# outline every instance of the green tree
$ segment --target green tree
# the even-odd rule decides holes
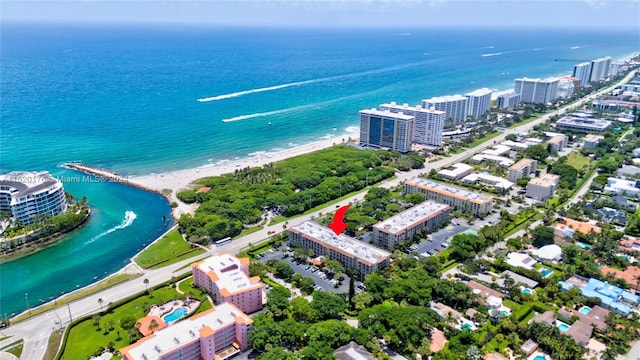
[[[538,248],[547,245],[554,244],[554,231],[552,228],[545,226],[539,226],[532,230],[533,241],[533,245]]]
[[[257,357],[256,360],[297,360],[298,358],[296,355],[286,350],[283,347],[277,346],[271,348]]]
[[[274,347],[280,345],[280,340],[282,336],[282,331],[279,325],[269,313],[262,313],[253,317],[253,327],[248,333],[248,340],[252,347],[260,351],[264,350],[268,347]]]
[[[523,150],[523,153],[524,157],[534,159],[540,162],[546,159],[549,155],[546,146],[543,144],[537,144],[539,145],[534,145],[527,148]]]
[[[313,300],[310,305],[317,311],[318,317],[319,319],[324,320],[333,318],[337,318],[341,312],[345,311],[345,301],[339,296],[335,294],[322,291],[316,291],[313,295]]]
[[[269,291],[266,306],[272,313],[275,319],[283,319],[287,315],[289,307],[289,300],[291,293],[286,287],[276,286]]]
[[[330,272],[335,274],[339,272],[344,273],[345,269],[343,265],[338,261],[334,260],[327,260],[325,263],[325,268],[329,270]]]
[[[295,297],[291,302],[291,314],[294,320],[303,323],[312,323],[317,317],[317,312],[311,305],[308,300],[302,297]]]

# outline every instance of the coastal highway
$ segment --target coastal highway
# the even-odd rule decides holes
[[[144,270],[142,277],[125,282],[81,299],[71,302],[68,306],[64,306],[20,322],[0,331],[0,337],[11,337],[0,342],[0,349],[20,339],[25,339],[24,348],[21,359],[37,360],[43,358],[47,345],[47,340],[52,331],[61,323],[63,327],[69,323],[70,319],[100,311],[99,298],[107,304],[135,293],[145,290],[144,278],[149,280],[149,286],[153,286],[169,279],[173,276],[189,271],[189,267],[179,270],[199,258],[194,258],[156,270]],[[494,142],[501,142],[508,134],[516,134],[528,131],[537,124],[545,122],[552,116],[564,113],[594,99],[601,94],[610,91],[617,86],[626,83],[635,76],[635,71],[631,71],[625,78],[615,85],[604,89],[577,102],[563,107],[529,123],[507,130],[498,136],[465,152],[430,163],[425,164],[425,168],[401,173],[395,178],[377,185],[385,187],[393,187],[424,172],[444,167],[460,162],[478,152],[492,146]],[[231,243],[220,247],[215,247],[209,250],[208,254],[223,252],[236,253],[247,247],[249,243],[255,244],[269,237],[268,232],[283,232],[283,223],[265,227],[259,231],[235,240]],[[289,221],[290,224],[296,224],[320,216],[320,211],[324,214],[334,211],[337,206],[343,206],[356,201],[361,200],[366,191],[363,191],[342,201],[315,212],[298,217]]]

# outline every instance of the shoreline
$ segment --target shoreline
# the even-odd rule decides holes
[[[320,140],[276,152],[259,151],[252,153],[245,157],[230,161],[222,161],[193,168],[129,177],[125,178],[128,185],[133,185],[145,190],[156,192],[167,198],[170,203],[177,203],[178,207],[173,207],[172,212],[174,219],[178,220],[181,215],[187,213],[193,213],[197,207],[197,204],[186,204],[178,200],[176,194],[182,190],[189,189],[197,180],[208,177],[218,176],[223,174],[232,173],[236,170],[248,167],[260,167],[270,163],[281,161],[290,158],[328,148],[338,144],[347,143],[350,138],[352,142],[358,140],[359,132],[347,132],[343,135]],[[101,170],[113,176],[116,175],[105,170]],[[170,194],[167,189],[171,190]]]

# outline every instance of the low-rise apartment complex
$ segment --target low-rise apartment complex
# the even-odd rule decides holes
[[[431,201],[426,201],[400,213],[373,226],[374,240],[375,244],[383,248],[391,249],[401,242],[407,239],[411,239],[417,232],[425,228],[431,230],[435,229],[444,222],[448,221],[451,208],[449,205],[438,203]]]
[[[599,119],[588,118],[584,118],[572,116],[566,116],[556,121],[555,127],[557,130],[566,131],[570,131],[584,133],[600,133],[604,132],[608,129],[611,124],[611,121]]]
[[[316,256],[324,255],[327,258],[341,262],[346,268],[357,270],[361,280],[365,276],[379,269],[387,267],[389,263],[390,253],[343,234],[337,235],[330,229],[310,221],[307,221],[291,227],[289,231],[289,238],[291,247],[301,247],[305,249],[313,249]]]
[[[568,140],[567,136],[563,135],[557,135],[549,139],[547,143],[547,149],[550,154],[558,154],[558,152],[562,151],[568,144]]]
[[[444,178],[451,180],[457,180],[462,178],[470,174],[473,167],[469,165],[462,163],[457,163],[452,165],[449,169],[443,169],[438,171],[438,175]]]
[[[528,182],[526,196],[534,199],[540,201],[545,201],[551,198],[554,194],[559,182],[559,176],[554,174],[549,174],[547,173],[541,177],[532,179]]]
[[[483,216],[492,210],[493,202],[493,197],[437,182],[420,178],[415,178],[405,182],[405,189],[408,194],[417,193],[422,194],[426,199],[431,200],[449,205],[455,209],[460,210],[466,213],[477,216]]]
[[[234,305],[230,303],[224,303],[188,319],[180,321],[168,327],[143,338],[137,342],[120,350],[124,360],[218,360],[228,358],[249,347],[247,335],[253,324],[253,320]]]
[[[216,303],[231,303],[246,313],[252,313],[262,309],[263,305],[262,299],[263,285],[259,277],[249,277],[249,258],[239,258],[227,253],[223,253],[208,258],[196,263],[192,264],[193,275],[194,279],[194,285],[206,289]]]
[[[520,179],[524,177],[528,177],[535,174],[537,166],[537,161],[533,159],[523,158],[509,168],[508,175],[507,179],[512,182],[515,183]]]

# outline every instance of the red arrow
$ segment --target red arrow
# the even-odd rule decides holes
[[[349,225],[343,221],[344,217],[345,214],[350,207],[349,204],[338,209],[334,215],[334,217],[332,222],[328,224],[328,227],[332,229],[336,235],[340,235],[347,227]]]

